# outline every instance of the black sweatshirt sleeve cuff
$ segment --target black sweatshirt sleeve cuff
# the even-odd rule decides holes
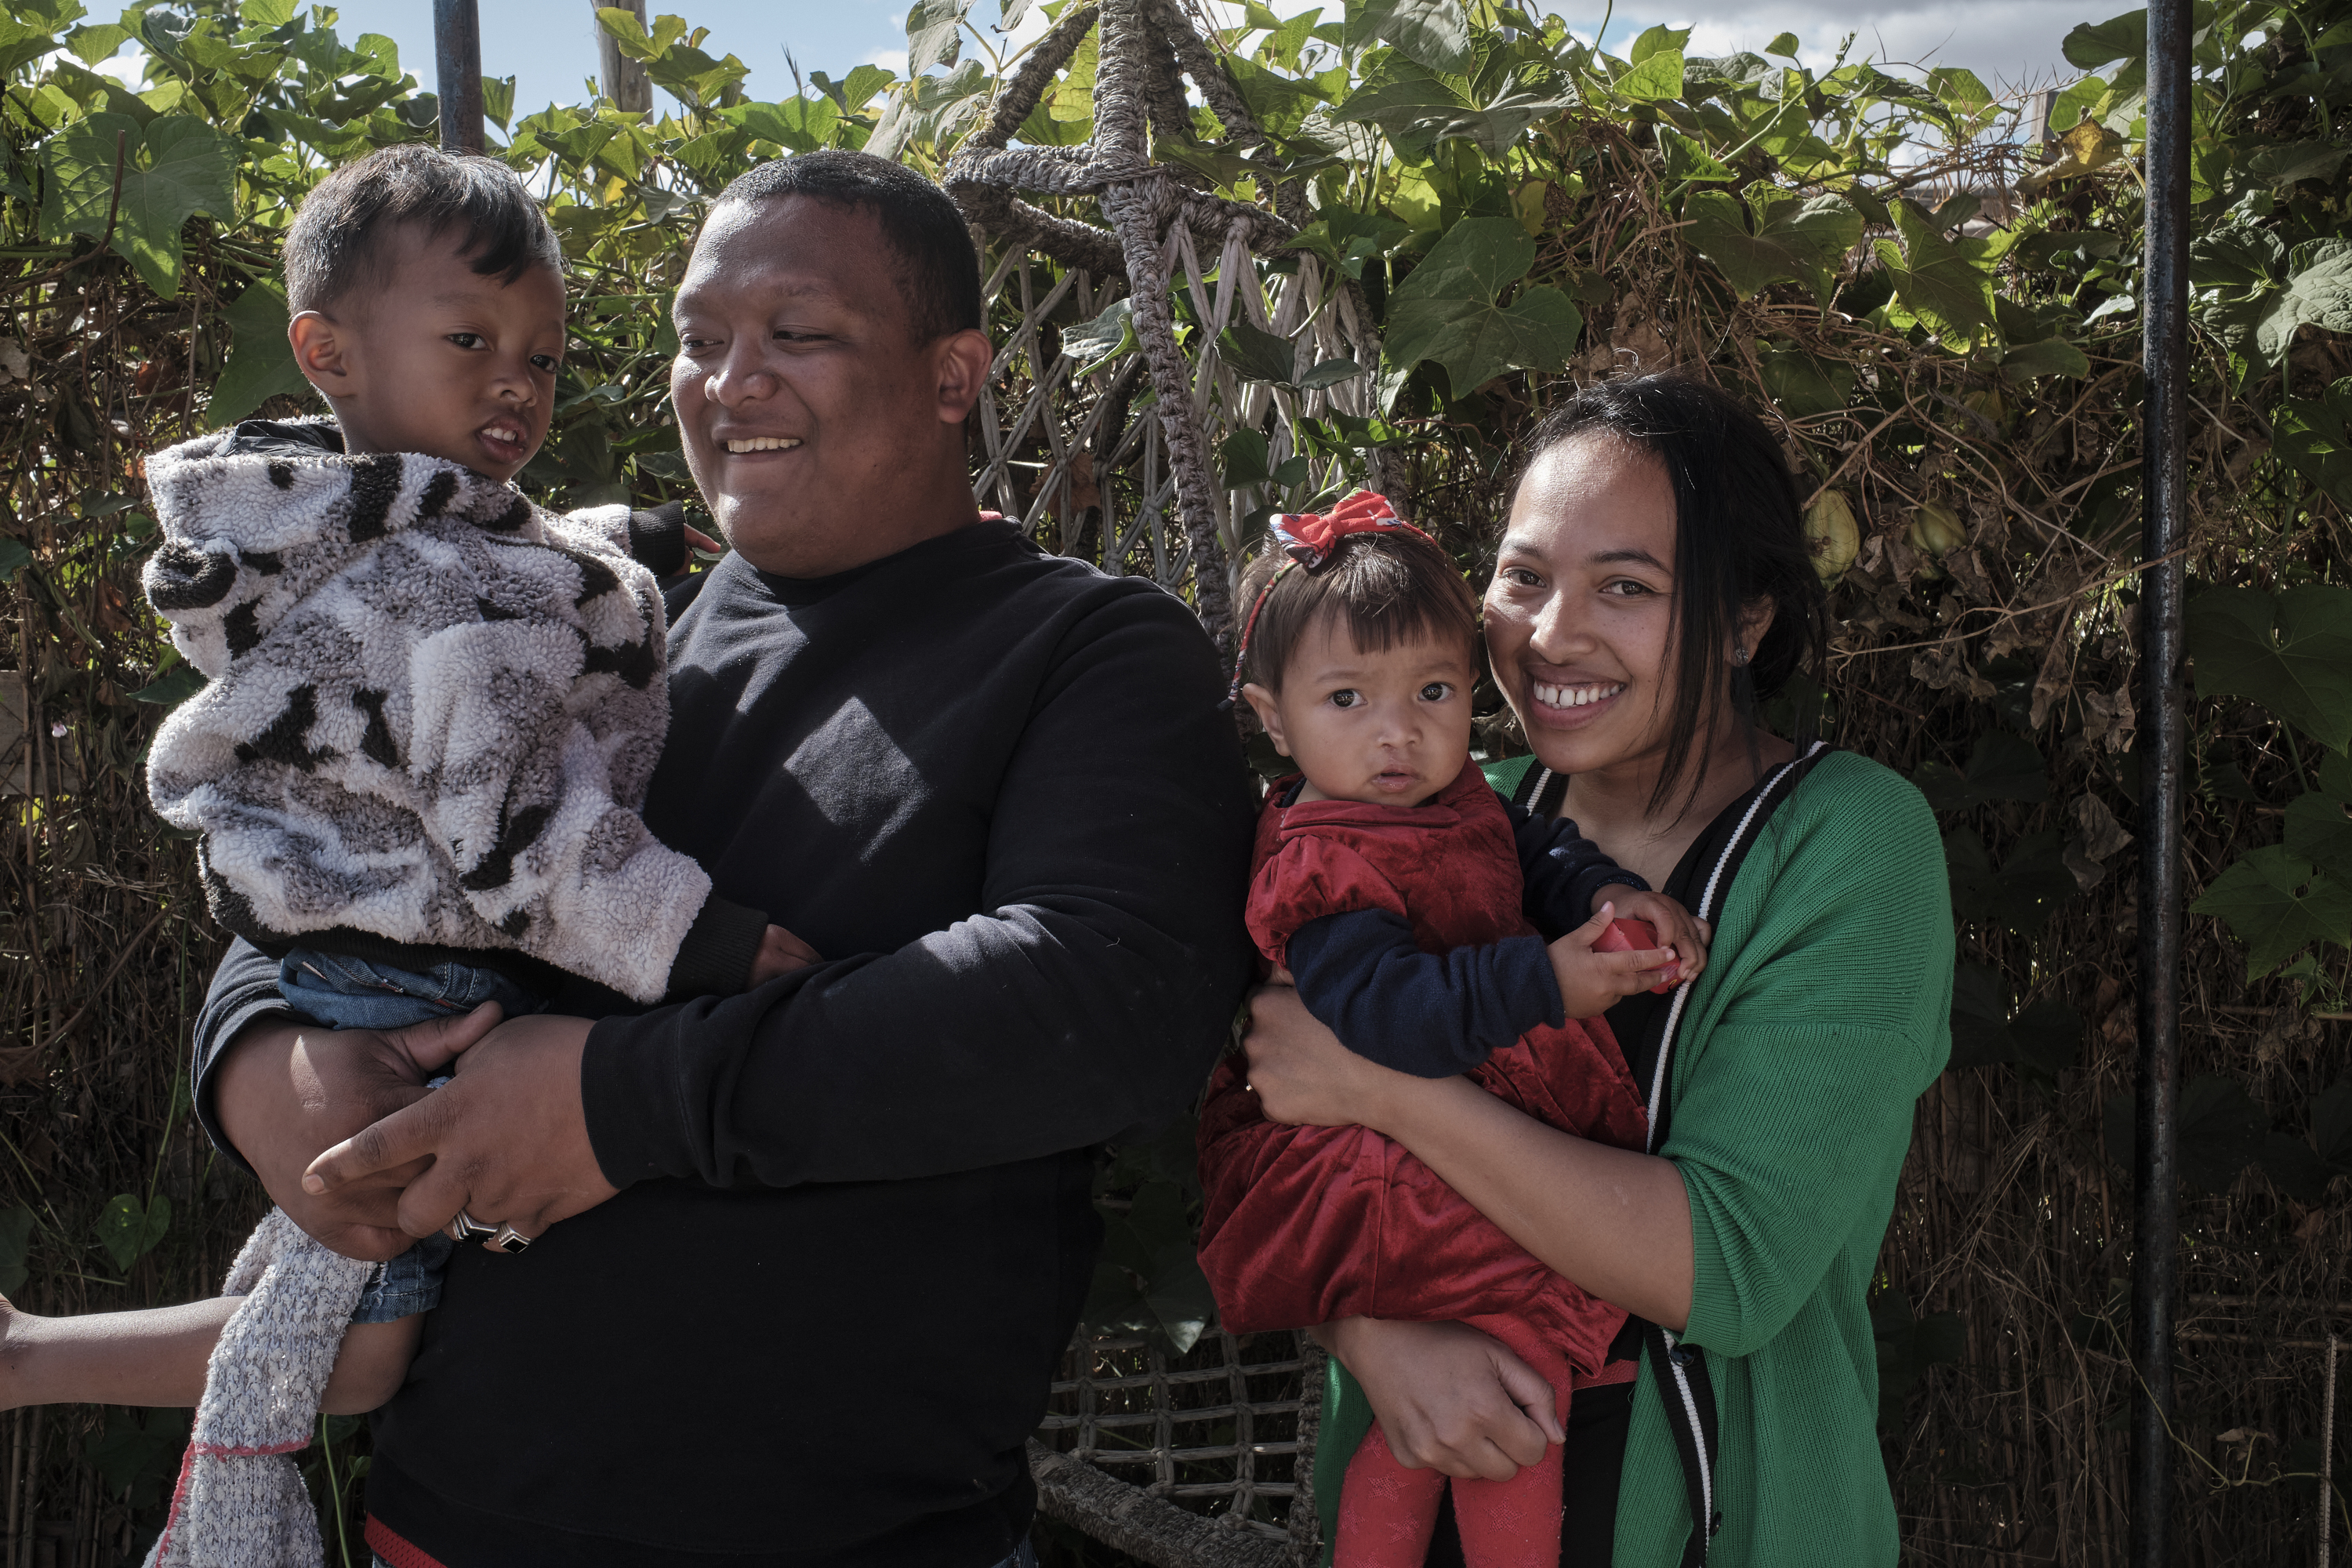
[[[686,563],[685,510],[682,503],[669,502],[655,508],[631,510],[629,524],[630,555],[658,577],[668,577],[682,570]]]
[[[661,1155],[685,1140],[684,1116],[677,1066],[662,1031],[647,1018],[614,1015],[593,1024],[583,1052],[581,1086],[583,1118],[593,1151],[604,1179],[616,1188],[625,1189],[645,1181],[679,1173]]]
[[[769,922],[766,913],[731,903],[714,894],[710,895],[681,942],[668,977],[667,999],[677,1001],[701,995],[731,995],[745,990]]]

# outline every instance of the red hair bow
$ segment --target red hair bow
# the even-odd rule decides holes
[[[1328,514],[1278,514],[1272,521],[1272,532],[1280,549],[1311,572],[1324,564],[1342,539],[1351,534],[1402,531],[1435,544],[1425,533],[1399,518],[1386,497],[1369,490],[1357,490]]]
[[[1270,576],[1254,601],[1244,626],[1236,653],[1235,668],[1227,700],[1229,704],[1239,698],[1250,642],[1260,611],[1277,582],[1301,565],[1312,574],[1326,564],[1349,535],[1404,532],[1442,550],[1430,535],[1399,518],[1387,498],[1370,490],[1357,490],[1328,514],[1276,514],[1270,525],[1276,546],[1292,559]]]

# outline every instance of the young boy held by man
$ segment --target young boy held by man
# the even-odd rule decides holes
[[[150,795],[166,820],[200,834],[199,863],[215,918],[280,962],[280,990],[290,1005],[322,1026],[391,1030],[494,1003],[509,1016],[540,1011],[569,974],[640,1002],[738,991],[816,961],[816,954],[762,914],[717,899],[698,865],[654,839],[636,813],[667,726],[664,607],[655,577],[679,570],[693,535],[678,509],[595,508],[560,517],[532,505],[511,483],[546,437],[566,342],[562,253],[518,176],[499,163],[410,145],[383,149],[329,176],[308,198],[287,236],[285,261],[296,362],[332,411],[331,419],[246,423],[153,455],[145,470],[164,541],[145,570],[149,598],[208,686],[170,715],[151,747]],[[528,1239],[467,1217],[382,1267],[334,1256],[273,1210],[239,1257],[223,1299],[152,1310],[41,1320],[0,1304],[0,1407],[55,1402],[201,1405],[157,1563],[260,1561],[267,1541],[316,1540],[316,1524],[286,1453],[307,1443],[312,1412],[372,1410],[400,1385],[450,1250],[466,1238],[520,1252]]]

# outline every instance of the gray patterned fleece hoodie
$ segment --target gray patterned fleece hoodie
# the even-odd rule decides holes
[[[181,652],[210,682],[167,718],[150,752],[150,796],[167,822],[202,834],[200,862],[215,919],[269,952],[304,946],[382,957],[527,954],[642,1001],[742,988],[765,917],[711,899],[709,879],[694,861],[656,841],[636,814],[667,727],[664,607],[652,574],[630,557],[632,512],[619,505],[557,516],[532,506],[517,489],[446,461],[413,454],[345,455],[331,423],[300,422],[207,435],[151,457],[145,473],[165,540],[145,568],[144,586]]]

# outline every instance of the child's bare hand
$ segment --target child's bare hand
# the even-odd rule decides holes
[[[750,975],[750,985],[756,986],[793,972],[822,962],[821,955],[801,939],[784,928],[771,923],[767,928]]]
[[[1645,921],[1654,928],[1660,944],[1673,949],[1679,963],[1676,983],[1696,979],[1706,969],[1712,938],[1711,925],[1694,917],[1677,901],[1655,892],[1639,891],[1612,883],[1608,895],[1615,909],[1614,918]]]
[[[1613,903],[1604,903],[1588,922],[1547,946],[1568,1017],[1581,1018],[1598,1016],[1622,998],[1675,979],[1675,953],[1668,948],[1639,949],[1608,952],[1594,952],[1593,946],[1618,916]]]

